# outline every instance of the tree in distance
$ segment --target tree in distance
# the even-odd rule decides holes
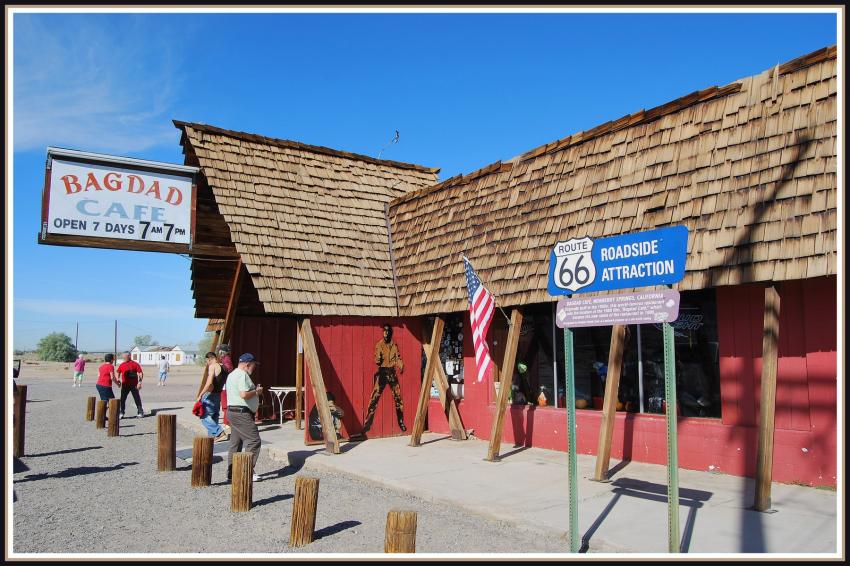
[[[37,348],[38,358],[43,361],[70,362],[74,360],[78,353],[70,336],[60,332],[54,332],[42,338],[39,342]]]
[[[152,339],[151,335],[142,335],[134,337],[134,344],[140,348],[152,346],[159,346],[158,342]]]

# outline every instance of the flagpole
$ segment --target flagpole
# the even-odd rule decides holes
[[[494,299],[494,303],[499,309],[503,314],[507,321],[509,327],[513,325],[510,318],[505,312],[502,307],[498,304],[497,297],[493,291],[488,289],[488,290]],[[471,263],[466,256],[462,252],[462,258],[467,262]],[[483,281],[482,284],[483,286]]]

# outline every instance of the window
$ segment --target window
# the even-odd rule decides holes
[[[175,353],[175,362],[180,362],[181,358],[181,354],[177,353],[176,355]]]
[[[719,356],[716,314],[716,294],[713,289],[681,292],[679,317],[673,324],[675,343],[678,410],[683,415],[720,418]],[[663,413],[664,394],[663,336],[661,324],[627,326],[623,364],[618,392],[617,409],[632,412]],[[611,327],[577,328],[573,330],[574,342],[576,398],[577,408],[602,409],[611,335]],[[560,406],[565,406],[563,399],[565,392],[563,330],[557,328],[556,339],[557,380]]]
[[[523,320],[518,341],[517,353],[510,396],[512,404],[527,404],[544,406],[555,405],[555,378],[553,332],[553,303],[527,305],[523,309]]]

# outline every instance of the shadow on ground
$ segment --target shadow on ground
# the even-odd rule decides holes
[[[128,466],[138,465],[138,462],[129,462],[106,467],[98,466],[88,466],[69,468],[60,472],[52,474],[45,473],[31,474],[22,478],[14,481],[14,483],[20,483],[47,479],[76,477],[79,476],[120,470]]]

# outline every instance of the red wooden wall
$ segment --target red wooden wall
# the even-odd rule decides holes
[[[377,342],[383,338],[382,324],[391,324],[393,328],[393,339],[398,345],[406,370],[399,375],[404,410],[404,422],[409,432],[405,433],[398,427],[392,393],[388,385],[383,390],[368,437],[373,438],[396,436],[409,433],[413,425],[421,381],[422,367],[421,326],[419,318],[347,317],[312,317],[311,322],[326,389],[334,394],[337,406],[344,411],[341,433],[345,438],[361,432],[373,386],[374,376],[377,367],[374,361],[374,349]],[[315,403],[312,389],[309,385],[309,372],[305,365],[305,417],[309,415]],[[310,441],[307,429],[305,425],[305,440]]]
[[[250,352],[261,362],[252,375],[252,380],[267,387],[288,386],[295,386],[295,366],[297,342],[297,327],[295,318],[269,316],[253,317],[247,316],[235,317],[230,346],[234,368],[237,364],[239,356],[243,353]]]
[[[778,369],[773,473],[775,481],[836,486],[837,379],[837,292],[835,276],[781,283],[780,356]],[[722,419],[679,418],[679,465],[684,468],[753,477],[755,469],[762,339],[764,285],[745,285],[717,289],[717,308],[720,360]],[[507,407],[503,437],[502,452],[510,451],[515,444],[567,451],[566,410],[549,407]],[[666,433],[663,415],[616,413],[612,457],[666,465]],[[489,439],[495,404],[492,380],[476,384],[473,378],[464,384],[465,399],[458,404],[466,428],[474,428],[477,438]],[[583,454],[596,454],[602,411],[577,410],[577,450]],[[431,400],[428,425],[433,432],[448,433],[448,426],[438,400]],[[464,320],[464,359],[466,376],[476,374],[468,316]]]

